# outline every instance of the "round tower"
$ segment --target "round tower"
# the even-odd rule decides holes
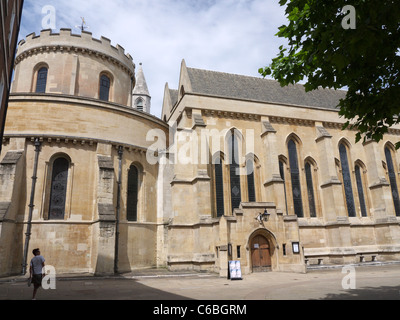
[[[68,29],[63,29],[57,34],[48,30],[42,31],[39,36],[32,34],[20,42],[16,58],[16,67],[12,93],[10,99],[0,162],[0,251],[5,259],[0,259],[0,276],[19,273],[22,264],[26,272],[27,254],[40,247],[49,265],[56,266],[57,273],[87,272],[101,274],[108,274],[157,265],[157,227],[163,223],[157,213],[158,198],[156,190],[159,166],[148,161],[149,155],[157,160],[157,152],[152,151],[156,140],[161,149],[168,144],[168,126],[155,116],[136,110],[132,107],[132,93],[135,86],[135,66],[130,55],[119,45],[114,48],[106,38],[94,39],[88,31],[76,36]],[[149,132],[153,139],[147,138]]]

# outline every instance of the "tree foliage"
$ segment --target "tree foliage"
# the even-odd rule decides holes
[[[356,128],[358,131],[356,141],[372,139],[379,142],[392,126],[400,123],[400,52],[400,2],[396,0],[280,0],[280,6],[286,6],[288,24],[280,27],[277,36],[288,39],[288,47],[281,46],[279,55],[272,62],[270,66],[258,70],[265,77],[270,75],[280,82],[282,86],[297,83],[304,79],[306,92],[320,88],[347,89],[346,98],[341,100],[338,106],[340,116],[344,117],[347,122],[344,128]],[[356,14],[355,29],[345,29],[342,24],[350,16],[342,9],[347,5],[353,6]]]

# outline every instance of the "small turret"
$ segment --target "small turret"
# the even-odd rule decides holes
[[[140,63],[136,77],[136,83],[135,87],[133,91],[133,99],[132,97],[133,108],[139,111],[150,113],[151,107],[151,98],[145,78],[143,70],[142,63]]]

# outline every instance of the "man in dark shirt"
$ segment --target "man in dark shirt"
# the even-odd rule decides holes
[[[42,282],[43,278],[45,275],[44,273],[45,261],[44,257],[40,255],[40,249],[36,249],[32,251],[35,257],[31,260],[30,267],[30,281],[34,286],[33,299],[31,300],[35,300],[38,289],[42,286]]]

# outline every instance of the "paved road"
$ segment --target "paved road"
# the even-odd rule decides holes
[[[72,277],[58,277],[56,283],[56,290],[42,290],[38,293],[37,300],[152,300],[161,301],[168,300],[172,301],[185,300],[227,301],[252,300],[400,300],[400,263],[380,266],[356,267],[354,273],[342,273],[343,269],[323,269],[310,271],[306,274],[282,273],[262,273],[245,276],[242,281],[232,281],[209,274],[171,274],[166,272],[158,273],[145,272],[125,275],[120,277],[96,278],[88,276]],[[28,288],[25,281],[19,279],[0,279],[0,300],[31,300],[32,288]],[[353,289],[344,289],[343,285],[356,285]]]

